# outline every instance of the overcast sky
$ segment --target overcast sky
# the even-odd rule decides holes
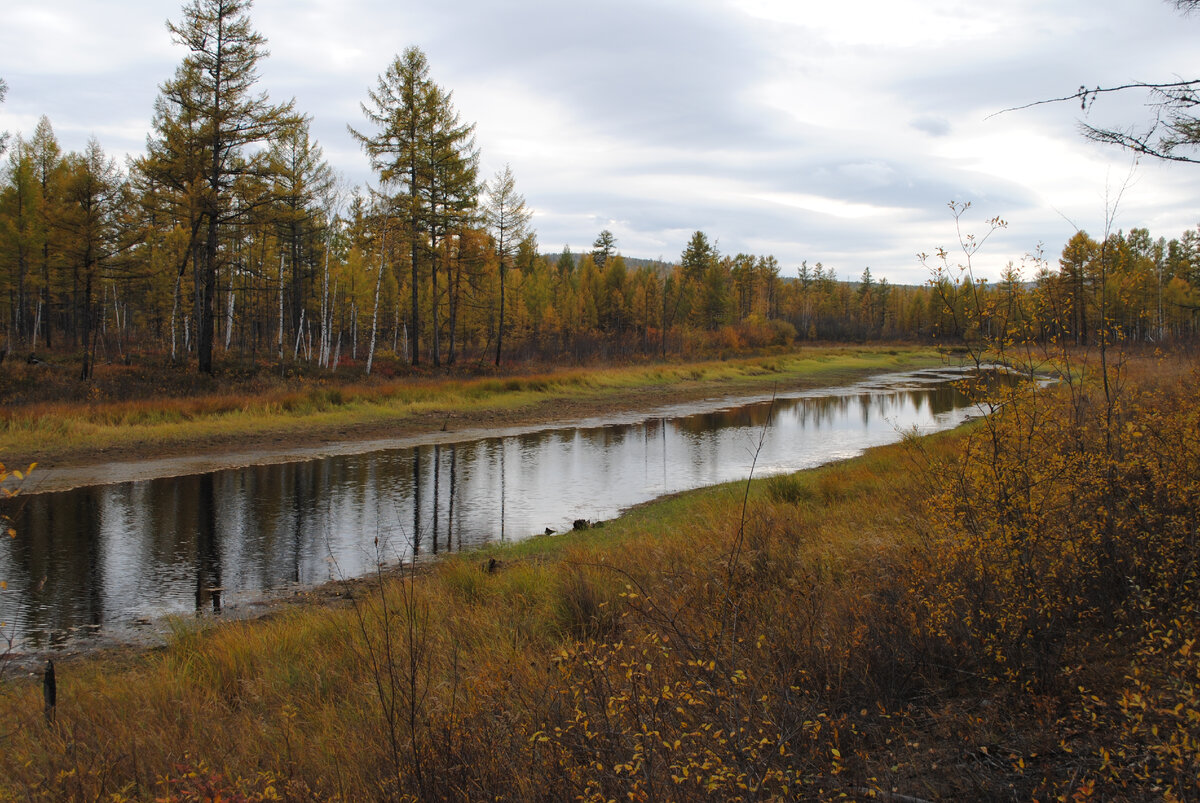
[[[964,227],[982,233],[985,218],[1004,217],[1009,227],[989,241],[976,267],[990,277],[1042,243],[1052,262],[1077,226],[1099,236],[1112,200],[1126,183],[1113,228],[1148,227],[1154,236],[1176,237],[1200,221],[1200,167],[1134,162],[1128,153],[1084,141],[1077,132],[1079,104],[1063,103],[989,117],[998,110],[1092,86],[1199,76],[1200,17],[1184,18],[1162,0],[864,0],[854,3],[802,0],[608,0],[602,3],[466,0],[451,4],[395,0],[257,0],[250,13],[272,52],[261,66],[261,87],[277,100],[295,97],[332,166],[353,186],[375,181],[365,158],[345,130],[364,125],[359,103],[394,57],[410,44],[426,51],[434,80],[450,90],[464,120],[475,121],[485,177],[509,163],[528,202],[543,251],[588,250],[599,231],[609,228],[626,256],[677,260],[693,230],[704,230],[724,253],[774,254],[790,276],[802,260],[824,263],[844,279],[857,279],[865,267],[895,283],[920,283],[928,277],[915,255],[956,243],[948,201],[973,202]],[[170,38],[164,22],[180,19],[180,3],[145,0],[18,0],[0,14],[0,75],[10,84],[7,102],[0,106],[0,130],[30,135],[41,115],[48,116],[64,150],[81,150],[92,135],[117,158],[143,151],[155,96],[185,54]],[[1086,119],[1098,124],[1146,120],[1145,97],[1132,95],[1100,100]]]

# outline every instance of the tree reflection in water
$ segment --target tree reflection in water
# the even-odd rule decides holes
[[[145,618],[221,609],[276,590],[371,572],[379,559],[404,560],[567,528],[576,519],[609,519],[622,509],[668,493],[746,477],[763,427],[768,427],[756,474],[763,475],[809,467],[891,441],[915,427],[930,431],[956,425],[971,412],[945,372],[919,372],[873,380],[854,387],[753,402],[669,418],[660,413],[639,423],[546,431],[228,471],[25,496],[13,511],[20,537],[0,543],[0,573],[9,583],[0,599],[0,620],[15,622],[19,639],[37,647],[81,638],[101,627],[119,630]]]

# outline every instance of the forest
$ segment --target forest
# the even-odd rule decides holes
[[[275,104],[257,86],[257,64],[265,55],[265,40],[252,27],[245,2],[190,5],[170,33],[189,50],[173,76],[161,84],[145,152],[121,165],[93,138],[82,153],[62,151],[50,120],[9,136],[0,179],[0,349],[12,359],[73,361],[85,380],[96,363],[160,358],[210,374],[224,361],[330,370],[353,364],[370,374],[377,356],[388,354],[390,366],[501,363],[504,359],[577,360],[683,355],[801,341],[962,340],[979,334],[964,327],[964,292],[987,295],[990,309],[1019,316],[1039,338],[1087,343],[1101,315],[1129,341],[1158,343],[1194,337],[1200,298],[1200,234],[1194,228],[1168,240],[1139,227],[1094,238],[1080,230],[1064,245],[1057,265],[1035,254],[989,283],[932,260],[926,286],[895,286],[866,267],[784,266],[771,255],[719,253],[719,232],[696,231],[676,261],[627,263],[612,232],[600,231],[590,250],[544,253],[510,167],[487,179],[479,175],[479,145],[420,49],[411,46],[393,60],[363,102],[364,120],[347,122],[378,176],[376,186],[348,188],[309,133],[310,118],[291,103]],[[986,331],[998,326],[986,317],[972,325]]]
[[[1007,222],[968,220],[969,203],[950,201],[955,247],[913,257],[928,270],[924,285],[894,284],[865,266],[784,265],[770,254],[721,253],[719,231],[696,231],[674,261],[627,258],[607,228],[581,249],[542,247],[511,166],[481,177],[480,142],[417,46],[397,54],[362,101],[363,119],[345,121],[375,171],[374,186],[350,188],[325,159],[305,110],[272,101],[257,83],[267,44],[250,23],[250,0],[189,0],[169,33],[188,53],[159,90],[145,152],[120,164],[93,138],[82,153],[62,151],[50,120],[0,136],[0,460],[0,526],[6,546],[39,548],[10,513],[39,492],[40,476],[62,468],[113,470],[157,458],[265,447],[362,443],[399,434],[443,438],[758,393],[770,420],[778,391],[802,393],[921,366],[962,371],[954,386],[976,413],[936,436],[895,427],[901,441],[808,470],[773,474],[759,463],[766,422],[744,480],[669,494],[605,520],[483,547],[387,561],[376,529],[370,574],[289,587],[269,599],[221,607],[197,545],[196,614],[134,621],[135,639],[23,654],[11,615],[0,636],[0,800],[218,801],[417,800],[1165,800],[1200,800],[1200,406],[1195,346],[1200,299],[1200,232],[1082,231],[984,279],[985,245]],[[1200,141],[1195,80],[1158,85],[1158,124],[1143,135],[1084,127],[1086,137],[1171,161]],[[51,570],[0,579],[0,601],[42,594]],[[140,572],[88,543],[77,562],[130,577]],[[1057,98],[1085,105],[1122,85]],[[216,521],[212,473],[207,476],[207,522]],[[111,622],[95,620],[81,638],[101,637]],[[159,549],[192,558],[188,543]]]

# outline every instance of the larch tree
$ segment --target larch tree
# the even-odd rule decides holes
[[[63,206],[58,226],[62,233],[62,252],[80,288],[76,301],[77,317],[80,321],[82,353],[80,379],[91,378],[97,334],[97,311],[95,297],[102,271],[119,249],[118,219],[123,180],[114,160],[106,157],[97,141],[93,138],[82,155],[72,154],[68,157],[63,192]]]
[[[409,246],[410,290],[411,364],[419,365],[420,311],[422,265],[428,260],[432,285],[431,310],[435,365],[440,362],[437,311],[437,245],[452,224],[474,206],[479,192],[476,185],[477,159],[472,124],[464,124],[454,109],[451,94],[432,81],[426,56],[418,47],[409,47],[388,66],[360,108],[375,131],[348,130],[365,150],[381,180],[380,192],[388,195],[392,214],[404,224]]]
[[[52,319],[55,310],[54,287],[52,279],[55,258],[50,240],[59,200],[59,190],[64,164],[61,150],[48,117],[41,116],[29,144],[29,151],[34,167],[37,183],[36,216],[34,224],[38,250],[37,259],[41,282],[40,290],[42,307],[40,318],[46,347],[51,349],[53,328]],[[71,335],[77,334],[74,316],[68,316]]]
[[[616,253],[617,240],[610,230],[606,229],[600,232],[593,244],[593,249],[591,254],[596,267],[599,271],[603,271],[605,268],[609,259]]]
[[[9,339],[18,343],[23,341],[35,346],[37,313],[41,312],[40,308],[33,312],[34,283],[36,279],[33,269],[36,260],[38,236],[37,217],[37,183],[29,146],[18,136],[3,172],[4,186],[0,188],[0,265],[4,266],[5,294],[9,299]]]
[[[174,41],[189,49],[174,77],[161,86],[154,119],[155,132],[148,144],[148,159],[160,162],[152,167],[172,177],[192,208],[193,254],[197,267],[197,351],[199,371],[212,374],[215,306],[219,269],[225,254],[221,240],[224,230],[247,212],[246,204],[232,202],[234,184],[240,177],[269,175],[269,166],[265,152],[248,153],[249,146],[265,143],[299,124],[293,103],[272,104],[265,93],[255,93],[259,61],[268,55],[264,37],[253,29],[249,16],[252,0],[194,0],[183,8],[181,22],[167,24]]]
[[[378,78],[376,88],[368,91],[368,102],[361,104],[363,115],[378,129],[373,133],[363,133],[349,126],[350,134],[359,141],[380,177],[382,194],[394,187],[398,191],[389,197],[394,213],[407,228],[411,272],[409,325],[411,345],[411,365],[419,365],[419,332],[420,310],[419,275],[421,227],[420,190],[427,174],[422,138],[426,138],[431,125],[429,104],[425,101],[432,85],[427,58],[419,48],[410,47],[392,61],[383,75]]]
[[[475,145],[473,125],[463,123],[451,102],[451,95],[435,85],[428,94],[433,126],[426,144],[430,170],[425,190],[424,207],[430,259],[431,294],[431,327],[433,364],[438,367],[441,361],[440,322],[441,296],[439,281],[444,255],[449,255],[451,240],[461,239],[463,232],[475,220],[479,194],[478,175],[478,151]],[[446,292],[451,307],[457,308],[457,286],[453,281],[447,264]]]
[[[182,234],[180,247],[175,250],[170,268],[174,279],[170,320],[171,359],[174,364],[178,357],[182,279],[190,263],[193,269],[194,286],[199,288],[203,246],[201,231],[204,221],[204,141],[200,114],[201,100],[196,95],[200,82],[197,76],[185,77],[182,70],[195,71],[195,66],[184,63],[168,91],[164,89],[154,103],[152,126],[157,134],[147,138],[147,153],[135,161],[131,179],[142,188],[142,204],[147,208],[148,236],[153,228],[165,242],[174,233]],[[199,312],[199,303],[193,305],[193,312]]]
[[[493,241],[498,262],[499,280],[499,315],[497,323],[495,365],[501,365],[505,321],[506,279],[507,270],[520,244],[526,238],[531,213],[526,209],[524,197],[515,191],[515,178],[508,164],[486,185],[486,201],[484,207],[484,216]]]
[[[1090,330],[1096,323],[1088,316],[1094,290],[1089,285],[1095,285],[1094,276],[1099,248],[1099,244],[1083,231],[1077,231],[1064,247],[1059,261],[1061,277],[1065,286],[1065,322],[1076,345],[1088,345]]]
[[[292,341],[299,342],[305,317],[304,302],[310,295],[308,288],[315,276],[323,243],[327,241],[325,228],[328,224],[322,204],[337,183],[333,171],[324,160],[322,147],[310,137],[308,120],[304,121],[271,142],[269,153],[274,201],[271,214],[281,246],[289,263],[286,304],[290,324],[286,328]]]
[[[3,103],[6,99],[8,88],[7,82],[2,78],[0,78],[0,103]],[[0,156],[4,153],[7,147],[7,143],[9,135],[6,131],[4,132],[0,132]]]

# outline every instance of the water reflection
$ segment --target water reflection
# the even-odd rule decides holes
[[[896,440],[903,430],[949,428],[967,416],[966,404],[942,372],[915,372],[857,386],[676,417],[657,417],[635,424],[563,429],[397,450],[25,496],[7,506],[21,535],[0,545],[0,576],[9,586],[0,596],[0,616],[8,632],[32,647],[60,643],[98,630],[127,628],[144,619],[190,612],[212,612],[290,585],[309,585],[374,571],[376,565],[570,528],[574,519],[609,519],[622,509],[668,493],[746,477],[754,461],[758,475],[797,470],[858,453],[864,448]]]

